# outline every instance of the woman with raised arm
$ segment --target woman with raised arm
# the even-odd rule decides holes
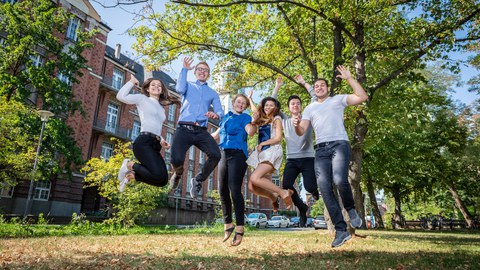
[[[248,96],[254,113],[252,122],[256,124],[259,128],[258,133],[258,144],[247,160],[247,164],[254,168],[249,181],[248,186],[249,190],[255,194],[271,200],[274,213],[278,211],[279,204],[278,197],[282,197],[289,210],[292,206],[292,191],[280,188],[272,182],[271,176],[273,172],[278,171],[281,165],[283,157],[283,151],[280,143],[282,136],[282,121],[280,115],[280,103],[275,99],[271,97],[267,97],[262,100],[258,110],[251,99],[253,92],[251,91]]]
[[[224,221],[224,228],[225,234],[222,242],[227,241],[235,229],[235,235],[232,242],[232,246],[238,246],[242,241],[244,233],[244,226],[245,204],[242,192],[243,180],[247,167],[246,161],[248,156],[247,136],[253,136],[256,132],[256,127],[252,120],[251,116],[243,112],[251,105],[248,99],[244,94],[237,94],[232,100],[233,109],[227,113],[220,123],[220,128],[212,134],[214,139],[220,139],[219,146],[221,150],[221,158],[218,164],[219,190]],[[236,220],[236,231],[233,223],[232,210],[232,200],[234,208]]]
[[[168,182],[168,172],[163,158],[160,153],[162,147],[167,149],[171,146],[162,138],[161,134],[163,123],[166,117],[164,106],[172,104],[180,104],[179,100],[174,97],[169,95],[168,90],[165,86],[159,79],[151,78],[146,80],[143,84],[141,90],[142,94],[130,94],[130,91],[134,86],[139,84],[139,82],[132,74],[130,79],[119,91],[116,96],[119,101],[128,104],[136,105],[140,119],[141,125],[141,130],[140,134],[135,140],[133,144],[133,151],[138,163],[125,158],[118,173],[118,179],[120,183],[119,189],[122,193],[129,181],[135,180],[156,186],[165,186]]]

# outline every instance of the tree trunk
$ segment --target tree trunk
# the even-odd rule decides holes
[[[395,205],[395,213],[392,221],[392,225],[393,229],[395,229],[402,228],[403,224],[402,219],[401,200],[400,195],[400,188],[396,184],[392,189],[393,197],[394,195]]]
[[[369,198],[376,224],[378,225],[378,228],[384,228],[384,224],[381,215],[376,199],[375,192],[372,180],[371,179],[369,175],[366,179],[367,181],[367,189]]]
[[[471,228],[473,224],[473,222],[471,216],[468,211],[468,210],[465,206],[458,193],[454,184],[453,183],[449,185],[448,186],[449,190],[453,197],[455,202],[455,206],[459,209],[463,216],[466,222],[467,228]]]

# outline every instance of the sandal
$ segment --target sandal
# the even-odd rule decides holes
[[[278,214],[279,204],[279,198],[277,197],[275,201],[272,201],[273,214]]]
[[[289,210],[291,209],[293,205],[292,196],[294,192],[293,191],[293,190],[288,189],[288,195],[285,197],[283,199],[286,205],[286,209]]]
[[[224,238],[222,242],[226,242],[229,239],[235,228],[235,226],[233,226],[229,228],[224,230],[225,234]]]
[[[232,246],[236,246],[240,245],[243,239],[244,233],[245,232],[239,232],[235,231],[235,234],[232,242]],[[237,243],[237,236],[241,236],[240,240]]]

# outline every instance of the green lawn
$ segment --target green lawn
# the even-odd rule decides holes
[[[311,269],[480,269],[480,234],[468,232],[385,231],[356,231],[359,235],[341,247],[334,249],[330,248],[332,237],[326,230],[290,231],[266,230],[248,230],[242,244],[237,248],[221,242],[223,234],[218,228],[195,231],[174,231],[170,233],[103,236],[51,236],[31,238],[0,238],[0,268],[17,269],[92,269],[96,268],[123,269],[298,269],[306,270]]]

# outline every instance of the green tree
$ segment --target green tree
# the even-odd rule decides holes
[[[110,157],[107,162],[104,158],[91,158],[81,170],[86,173],[84,188],[91,187],[96,187],[100,195],[108,199],[113,215],[111,222],[129,227],[143,222],[155,208],[166,206],[165,199],[168,192],[166,188],[160,188],[142,183],[131,181],[125,191],[121,193],[118,190],[119,183],[117,179],[117,175],[118,169],[125,158],[133,159],[133,152],[130,148],[131,142],[125,143],[117,140],[115,147],[115,154]]]
[[[52,111],[57,116],[46,124],[44,141],[38,167],[39,176],[34,179],[47,179],[65,170],[69,173],[73,165],[82,163],[81,152],[71,135],[72,131],[66,124],[64,118],[77,111],[81,110],[81,104],[74,96],[72,85],[78,82],[77,77],[82,76],[81,69],[86,68],[86,61],[81,55],[84,50],[91,47],[91,43],[87,42],[93,35],[95,31],[77,33],[78,39],[70,42],[63,40],[70,18],[74,17],[54,2],[47,0],[19,1],[14,4],[0,4],[0,28],[5,35],[2,34],[0,52],[0,95],[2,99],[2,105],[7,107],[13,104],[19,108],[18,114],[4,114],[11,119],[3,118],[11,124],[11,129],[4,129],[5,138],[10,138],[12,145],[19,145],[15,149],[16,157],[6,154],[2,154],[4,158],[0,159],[0,167],[5,168],[4,174],[8,174],[12,178],[24,179],[33,161],[37,139],[40,132],[41,122],[38,116],[32,113],[37,104],[42,109]],[[2,152],[6,153],[12,149],[2,148]],[[22,141],[28,141],[33,142],[26,144]]]
[[[335,65],[344,64],[351,67],[357,79],[368,91],[370,100],[365,107],[360,107],[351,114],[354,119],[352,130],[352,164],[349,178],[360,215],[364,216],[362,194],[360,189],[361,169],[363,157],[363,145],[368,129],[367,110],[379,90],[390,92],[388,85],[400,75],[409,76],[415,81],[422,77],[414,70],[423,66],[423,61],[448,57],[447,52],[463,49],[468,42],[479,40],[478,25],[474,24],[480,12],[479,3],[460,1],[335,1],[331,0],[315,1],[235,1],[217,0],[191,1],[177,0],[167,4],[163,13],[157,13],[147,5],[139,18],[144,21],[144,25],[134,28],[131,32],[137,39],[136,50],[147,56],[146,66],[160,66],[184,54],[195,54],[204,59],[217,59],[220,65],[228,62],[240,74],[230,83],[239,87],[266,87],[278,73],[290,81],[286,95],[297,92],[300,86],[295,86],[294,75],[301,73],[313,79],[322,76],[330,79],[333,92],[344,93],[343,85],[335,79]],[[457,65],[449,65],[451,69],[456,70]],[[465,33],[461,38],[457,33]]]

